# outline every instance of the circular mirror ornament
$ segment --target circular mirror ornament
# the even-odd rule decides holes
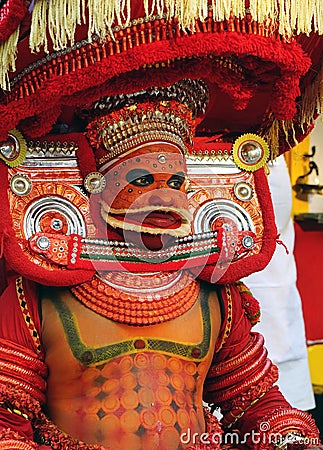
[[[25,159],[27,150],[27,145],[26,141],[21,133],[16,129],[12,129],[14,130],[9,131],[7,140],[0,143],[0,158],[10,167],[16,167],[23,163]]]
[[[265,140],[258,135],[249,133],[241,136],[234,142],[232,150],[233,154],[233,158],[236,165],[241,169],[248,171],[253,171],[257,170],[265,165],[269,156],[269,148]]]
[[[247,249],[252,249],[254,247],[255,243],[253,237],[249,235],[242,237],[242,242],[241,242],[243,247]]]
[[[105,178],[103,174],[99,172],[92,172],[87,175],[86,176],[84,180],[84,186],[87,191],[91,194],[95,194],[100,193],[104,190],[106,186],[106,182]]]
[[[50,246],[50,239],[46,236],[42,236],[38,238],[36,243],[37,247],[41,250],[47,250]]]
[[[30,180],[28,176],[21,174],[16,174],[11,178],[10,183],[10,187],[13,193],[17,195],[18,196],[24,196],[28,195],[31,190],[32,186],[31,180]]]
[[[250,201],[253,196],[253,188],[250,183],[246,182],[239,182],[234,185],[234,193],[237,199],[241,201]]]

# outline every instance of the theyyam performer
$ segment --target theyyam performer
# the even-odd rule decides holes
[[[205,449],[230,449],[320,448],[319,432],[311,416],[290,406],[275,385],[279,374],[267,355],[263,337],[251,328],[260,319],[259,304],[239,279],[267,266],[278,241],[266,176],[266,162],[287,150],[309,132],[322,106],[323,5],[321,1],[223,1],[130,0],[126,1],[64,0],[2,0],[0,14],[1,93],[0,100],[1,254],[5,262],[3,294],[0,299],[0,449],[138,450]],[[211,413],[219,408],[222,419]]]

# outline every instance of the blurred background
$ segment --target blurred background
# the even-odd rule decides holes
[[[291,179],[292,188],[292,216],[294,221],[295,235],[295,243],[294,252],[297,270],[297,285],[301,298],[304,317],[306,338],[309,361],[310,375],[316,402],[316,408],[311,411],[317,422],[322,434],[323,426],[323,116],[317,119],[312,134],[285,156]]]

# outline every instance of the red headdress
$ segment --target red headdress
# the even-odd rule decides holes
[[[184,79],[202,79],[209,91],[210,102],[202,121],[197,124],[195,146],[189,148],[191,154],[188,166],[193,183],[191,205],[205,211],[204,218],[210,216],[208,208],[216,198],[225,212],[230,210],[234,198],[238,212],[233,221],[246,224],[237,227],[239,233],[237,257],[221,281],[228,281],[263,267],[269,260],[275,244],[275,230],[262,166],[268,154],[268,148],[261,138],[265,139],[273,156],[286,150],[309,131],[317,114],[322,113],[322,82],[323,22],[320,2],[304,2],[295,9],[293,1],[213,1],[209,0],[156,2],[140,0],[95,2],[91,0],[59,1],[36,0],[32,3],[20,0],[6,0],[0,10],[0,53],[3,64],[0,73],[0,82],[3,90],[0,96],[0,156],[10,168],[1,167],[2,187],[1,194],[4,211],[1,218],[6,257],[13,268],[38,281],[49,283],[73,284],[89,278],[92,272],[84,261],[79,265],[81,247],[94,244],[85,240],[97,237],[82,188],[82,178],[97,170],[92,148],[83,133],[89,120],[81,112],[89,105],[104,109],[109,107],[107,99],[113,98],[113,111],[125,111],[121,103],[132,98],[137,104],[137,93],[171,90],[173,85]],[[229,198],[221,190],[221,182],[204,191],[213,192],[210,199],[202,196],[204,183],[194,170],[197,161],[209,167],[228,161],[239,167],[237,172],[217,174],[216,179],[229,178]],[[194,225],[198,233],[208,233],[223,225],[223,216],[211,213],[210,225],[201,225],[201,216],[196,212]],[[188,266],[199,269],[207,263],[212,273],[212,257],[203,260],[191,258]],[[64,265],[57,255],[65,252],[65,245],[69,245],[69,262]],[[44,233],[54,233],[56,228],[55,244],[49,244]],[[241,261],[241,253],[249,251],[250,258],[250,264]],[[184,257],[181,264],[171,261],[167,267],[172,270],[184,265]],[[60,268],[60,280],[57,282],[56,268]],[[140,269],[151,269],[151,261]],[[204,270],[205,277],[212,278],[208,269]],[[95,140],[96,126],[89,139]],[[136,256],[128,265],[139,263]],[[103,117],[101,130],[106,129]],[[223,215],[230,220],[230,212]],[[93,184],[100,181],[94,177]]]

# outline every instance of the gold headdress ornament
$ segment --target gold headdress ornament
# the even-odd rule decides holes
[[[206,84],[201,80],[183,79],[173,85],[163,88],[154,87],[146,90],[127,95],[123,95],[101,99],[94,104],[84,108],[79,112],[83,119],[90,120],[87,129],[87,135],[93,148],[95,148],[98,167],[101,167],[109,161],[114,159],[147,142],[169,142],[181,149],[182,153],[187,153],[191,146],[198,116],[205,113],[208,101],[208,90]]]

